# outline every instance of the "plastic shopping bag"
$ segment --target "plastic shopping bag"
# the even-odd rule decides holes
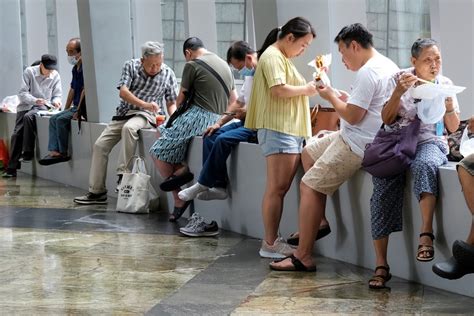
[[[462,136],[459,150],[462,156],[466,157],[472,154],[474,154],[474,138],[469,138],[468,133],[468,127],[466,127],[464,131]]]
[[[130,213],[149,213],[150,193],[150,177],[147,173],[143,159],[137,156],[134,161],[133,168],[131,173],[124,173],[119,190],[116,210],[119,212]]]
[[[0,107],[0,112],[9,112],[16,113],[17,111],[17,107],[19,104],[19,99],[17,95],[12,95],[14,96],[8,96],[4,98],[1,102]]]

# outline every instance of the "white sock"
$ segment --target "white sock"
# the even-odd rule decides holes
[[[178,197],[182,200],[185,201],[189,201],[194,199],[200,193],[208,190],[210,188],[199,183],[197,183],[186,189],[182,190],[178,193]]]
[[[227,190],[223,188],[213,187],[197,195],[197,198],[201,200],[222,200],[227,199],[228,195]]]

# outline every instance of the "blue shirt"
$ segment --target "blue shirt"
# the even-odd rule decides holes
[[[72,78],[70,86],[70,88],[74,90],[73,105],[77,107],[79,105],[80,99],[81,94],[84,87],[84,82],[83,73],[82,62],[80,67],[79,70],[76,64],[72,69]]]

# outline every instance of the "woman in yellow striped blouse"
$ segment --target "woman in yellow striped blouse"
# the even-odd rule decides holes
[[[258,130],[258,141],[266,160],[267,169],[266,188],[262,204],[262,212],[265,230],[265,236],[259,253],[261,257],[270,258],[283,258],[291,254],[294,250],[282,238],[278,238],[278,230],[283,208],[283,199],[291,184],[299,164],[304,139],[311,136],[309,105],[308,97],[318,93],[314,82],[306,83],[305,79],[299,74],[291,59],[302,54],[316,36],[314,29],[306,19],[300,17],[296,17],[287,22],[283,27],[273,29],[267,37],[262,47],[258,52],[258,65],[254,78],[252,91],[246,120],[245,127]]]

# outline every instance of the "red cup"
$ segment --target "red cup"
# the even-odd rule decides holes
[[[157,115],[156,116],[156,125],[157,127],[164,123],[165,119],[166,121],[166,116],[164,115],[159,115],[161,114]]]

